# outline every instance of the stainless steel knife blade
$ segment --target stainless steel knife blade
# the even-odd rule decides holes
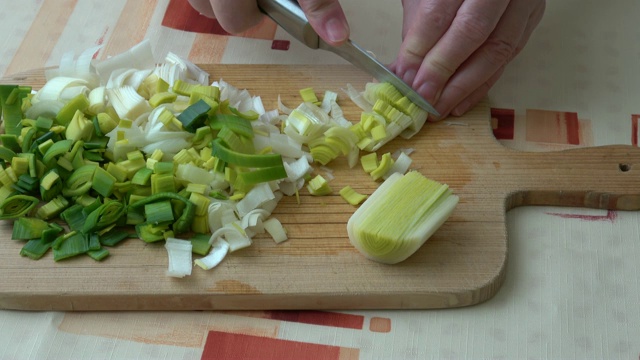
[[[440,116],[434,107],[402,80],[365,50],[349,39],[343,45],[336,47],[326,44],[314,31],[296,0],[258,0],[258,4],[261,10],[286,31],[309,48],[327,50],[340,56],[362,70],[370,74],[379,81],[391,83],[405,96],[414,103],[436,117]]]

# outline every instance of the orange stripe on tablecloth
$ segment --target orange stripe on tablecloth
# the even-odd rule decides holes
[[[20,46],[16,52],[11,62],[5,71],[7,75],[36,68],[44,67],[64,29],[70,16],[78,0],[60,0],[58,1],[44,1],[39,10]]]
[[[143,40],[147,32],[152,17],[157,4],[157,0],[128,0],[123,9],[115,27],[104,48],[100,55],[101,59],[121,53],[129,49]]]
[[[148,344],[186,347],[193,348],[202,348],[210,331],[218,331],[228,333],[241,333],[262,338],[276,338],[279,331],[280,322],[266,319],[253,319],[230,315],[220,312],[117,312],[113,313],[101,312],[91,312],[83,313],[67,312],[58,326],[58,331],[83,336],[91,336],[129,341]]]
[[[198,33],[195,37],[188,58],[193,62],[199,64],[220,64],[229,39],[228,36],[222,35]]]
[[[334,346],[278,339],[254,336],[242,334],[237,334],[215,331],[210,331],[207,338],[201,359],[217,359],[221,360],[232,359],[290,360],[320,359],[325,360],[357,360],[359,357],[359,349]]]

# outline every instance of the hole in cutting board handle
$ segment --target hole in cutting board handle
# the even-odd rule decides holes
[[[619,166],[620,171],[625,172],[627,172],[631,170],[631,165],[629,164],[620,163]]]

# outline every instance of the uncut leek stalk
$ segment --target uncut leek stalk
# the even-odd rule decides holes
[[[416,171],[411,171],[404,175],[395,172],[372,194],[350,218],[347,225],[348,235],[351,243],[366,257],[375,261],[387,264],[395,264],[405,260],[417,251],[436,231],[449,217],[455,208],[459,200],[458,196],[454,195],[447,185],[428,179]]]

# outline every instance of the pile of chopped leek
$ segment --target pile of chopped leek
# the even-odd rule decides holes
[[[407,172],[411,162],[407,154],[386,154],[378,161],[375,151],[398,135],[409,137],[422,127],[428,114],[402,96],[389,84],[368,84],[364,92],[358,93],[349,85],[346,92],[363,110],[361,120],[355,124],[344,118],[335,93],[327,90],[320,100],[311,88],[300,90],[303,102],[291,110],[279,100],[277,109],[267,111],[261,99],[222,80],[210,82],[209,75],[192,63],[170,52],[160,64],[155,63],[149,42],[145,40],[128,51],[101,61],[92,60],[99,47],[88,49],[77,57],[66,55],[58,68],[46,71],[47,82],[38,92],[24,86],[0,85],[3,129],[0,139],[0,219],[14,221],[12,239],[26,241],[19,254],[37,260],[51,250],[55,261],[86,254],[97,260],[107,258],[110,248],[129,238],[138,238],[148,243],[165,242],[170,264],[166,275],[178,277],[190,275],[193,264],[209,270],[222,261],[227,254],[251,246],[254,235],[267,233],[278,243],[287,240],[286,230],[272,214],[282,196],[297,196],[304,186],[311,194],[321,196],[333,193],[328,180],[320,175],[313,177],[314,163],[323,166],[344,155],[352,168],[359,162],[362,149],[372,154],[362,158],[363,167],[376,180]],[[339,192],[350,204],[357,205],[367,197],[346,187]],[[192,262],[192,253],[201,256]]]

